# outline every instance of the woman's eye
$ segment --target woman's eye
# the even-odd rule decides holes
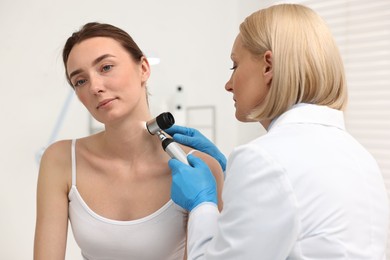
[[[84,79],[80,79],[82,80],[78,80],[74,83],[74,87],[77,87],[82,85],[87,81]]]
[[[231,70],[235,70],[237,67],[237,65],[232,65],[234,66],[229,69]]]
[[[113,65],[106,65],[102,67],[102,71],[106,72],[112,69]]]

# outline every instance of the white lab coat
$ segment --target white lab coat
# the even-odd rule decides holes
[[[253,259],[270,260],[298,259],[307,260],[339,260],[343,259],[360,260],[366,259],[385,260],[386,237],[389,215],[387,196],[380,170],[371,155],[352,137],[345,131],[343,113],[327,107],[300,103],[273,121],[267,134],[247,144],[236,148],[229,157],[223,193],[224,207],[220,215],[214,205],[205,203],[198,206],[190,214],[188,230],[188,259],[226,260],[235,259],[249,260]]]

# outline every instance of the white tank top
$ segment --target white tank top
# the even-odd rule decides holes
[[[81,250],[82,255],[85,260],[128,260],[132,259],[137,260],[182,260],[184,256],[186,238],[187,212],[170,200],[161,208],[150,215],[137,220],[127,221],[120,221],[108,219],[99,215],[91,210],[80,195],[77,189],[76,182],[76,165],[75,146],[76,140],[72,140],[71,152],[72,164],[72,186],[68,195],[69,201],[69,217],[71,224],[74,237]]]

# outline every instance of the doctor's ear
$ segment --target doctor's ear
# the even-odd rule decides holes
[[[273,75],[273,55],[272,51],[269,50],[264,53],[263,58],[264,63],[263,74],[267,85],[271,83]]]

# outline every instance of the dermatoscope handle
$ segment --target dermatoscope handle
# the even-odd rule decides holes
[[[187,156],[177,143],[171,138],[167,138],[163,140],[162,139],[162,144],[164,151],[166,151],[169,155],[170,157],[178,160],[188,165],[189,165],[188,161],[187,160]]]
[[[167,152],[170,157],[178,160],[188,165],[187,156],[177,143],[176,144],[172,138],[167,138],[161,130],[167,129],[171,127],[175,122],[173,115],[169,111],[161,114],[155,118],[147,122],[146,123],[146,127],[150,134],[153,135],[157,134],[162,143],[162,146],[165,152]]]

